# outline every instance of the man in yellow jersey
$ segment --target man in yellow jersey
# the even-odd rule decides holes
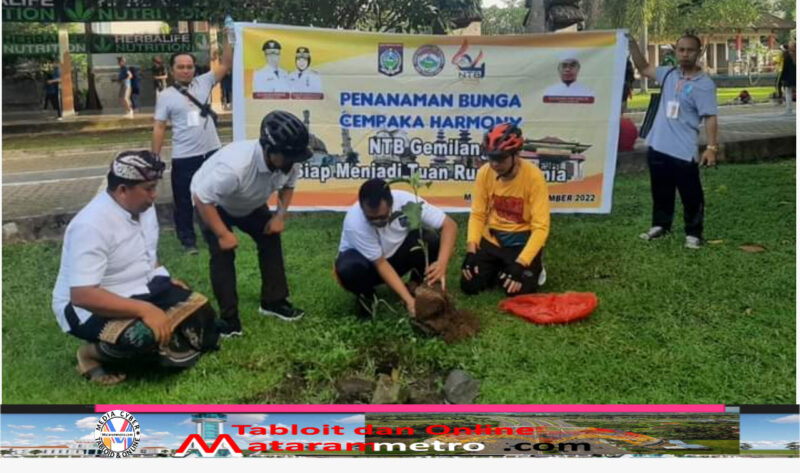
[[[549,196],[545,179],[538,167],[518,156],[524,142],[521,130],[512,124],[504,123],[496,126],[484,136],[483,149],[490,162],[478,171],[472,195],[472,207],[468,225],[467,252],[462,268],[461,288],[465,294],[476,294],[499,283],[508,295],[515,295],[535,292],[546,281],[546,275],[542,262],[543,249],[549,233],[550,221]]]

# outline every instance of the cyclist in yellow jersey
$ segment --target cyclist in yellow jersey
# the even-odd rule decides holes
[[[467,252],[462,268],[461,289],[467,294],[476,294],[499,283],[508,295],[532,293],[545,283],[546,275],[542,262],[543,250],[549,233],[550,221],[549,196],[545,179],[538,167],[518,156],[524,142],[521,130],[512,124],[505,123],[496,126],[484,136],[483,148],[490,162],[478,171],[472,195],[472,207],[468,225]]]

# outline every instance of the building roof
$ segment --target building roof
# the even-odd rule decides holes
[[[6,446],[0,447],[0,449],[44,449],[65,448],[70,448],[69,446],[65,445],[51,445],[49,446]]]

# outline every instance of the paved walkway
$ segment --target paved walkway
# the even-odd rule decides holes
[[[4,222],[37,216],[61,214],[78,210],[103,188],[109,161],[116,151],[134,148],[149,148],[149,141],[141,141],[141,135],[138,142],[120,143],[109,146],[99,145],[93,148],[75,148],[62,150],[26,151],[15,150],[3,153],[2,218]],[[781,115],[782,108],[768,105],[721,107],[720,120],[721,142],[743,141],[796,135],[796,116]],[[171,202],[170,178],[168,172],[159,188],[159,202]],[[225,144],[231,141],[230,129],[222,130],[221,139]],[[640,121],[643,113],[634,113],[629,116],[636,121]],[[151,116],[143,114],[141,120],[152,120]],[[80,117],[80,120],[92,121],[90,117]],[[169,148],[165,148],[165,160],[169,155]],[[105,116],[94,118],[105,120]],[[7,124],[5,115],[2,123]]]

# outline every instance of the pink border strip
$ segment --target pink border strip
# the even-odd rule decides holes
[[[144,404],[95,404],[95,412],[101,413],[116,409],[120,409],[135,413],[350,413],[354,412],[375,413],[424,413],[428,412],[443,413],[490,413],[494,412],[569,413],[725,413],[725,404],[585,404],[478,404],[462,405],[430,404],[397,405],[391,404],[353,405],[333,404],[329,405],[307,404],[278,404],[274,405],[254,404],[204,404],[166,405]]]

